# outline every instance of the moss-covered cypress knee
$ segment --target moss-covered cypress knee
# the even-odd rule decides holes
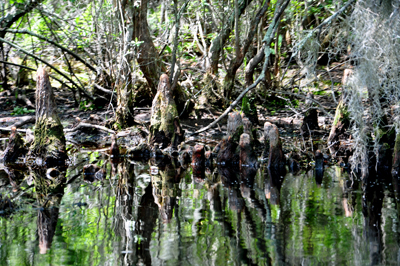
[[[179,117],[177,109],[175,102],[173,98],[173,93],[170,86],[169,82],[169,78],[167,74],[162,74],[160,78],[160,82],[158,86],[157,93],[153,100],[151,114],[151,120],[149,142],[152,143],[158,143],[162,144],[161,149],[171,145],[176,148],[183,139],[184,133],[180,126],[179,121]]]
[[[36,104],[36,121],[34,135],[34,142],[30,150],[29,156],[42,159],[42,161],[48,166],[60,164],[64,164],[68,157],[66,153],[66,143],[62,125],[57,113],[57,107],[55,101],[53,90],[50,83],[48,74],[44,68],[39,68],[37,72]],[[41,160],[37,160],[38,163]]]

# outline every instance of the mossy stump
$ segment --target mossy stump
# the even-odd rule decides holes
[[[48,166],[65,164],[65,160],[69,158],[66,153],[66,142],[63,130],[63,127],[57,113],[57,108],[52,87],[49,80],[49,76],[45,69],[41,67],[37,72],[36,104],[36,121],[34,135],[34,141],[30,149],[29,156],[35,158],[38,165],[40,161]]]
[[[157,93],[153,100],[151,114],[151,120],[149,140],[150,144],[158,143],[162,144],[160,148],[165,148],[169,146],[176,148],[184,139],[184,130],[180,127],[179,116],[175,102],[173,98],[173,93],[170,86],[169,82],[169,78],[167,74],[162,74],[160,78],[160,82],[158,86]]]

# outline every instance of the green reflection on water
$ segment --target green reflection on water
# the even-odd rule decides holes
[[[38,234],[38,214],[41,210],[34,204],[34,189],[27,189],[24,195],[17,197],[14,202],[19,208],[10,215],[0,218],[0,265],[134,265],[138,264],[167,265],[359,265],[373,264],[390,265],[399,263],[399,226],[396,182],[392,180],[385,184],[383,192],[370,200],[363,191],[361,183],[354,181],[338,167],[330,167],[325,170],[321,184],[317,184],[313,170],[295,175],[287,174],[284,179],[269,176],[266,170],[260,168],[254,176],[242,175],[237,171],[219,169],[206,173],[204,178],[193,177],[190,169],[177,168],[172,164],[158,167],[158,173],[151,173],[149,165],[128,161],[112,165],[101,158],[95,159],[92,154],[90,161],[106,168],[106,179],[92,183],[84,183],[81,175],[65,187],[61,202],[55,232],[50,249],[44,254],[40,254]],[[79,174],[81,165],[67,171],[67,178]],[[18,192],[11,192],[10,187],[1,187],[1,193],[13,197]],[[376,228],[368,224],[374,218],[374,211],[379,217]],[[381,197],[381,210],[375,202],[377,197]]]

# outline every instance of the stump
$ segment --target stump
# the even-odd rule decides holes
[[[318,149],[315,153],[315,175],[316,183],[319,185],[323,184],[322,183],[323,176],[324,172],[324,160],[322,152],[319,150]]]
[[[399,176],[400,174],[400,133],[397,133],[396,135],[396,139],[393,154],[393,158],[392,171],[392,175],[395,176]]]
[[[174,100],[172,91],[169,82],[169,78],[167,74],[162,74],[160,78],[160,82],[158,86],[157,93],[152,103],[151,116],[151,120],[149,140],[150,144],[157,143],[161,144],[161,148],[165,148],[170,145],[175,148],[183,141],[184,135],[184,130],[180,127],[178,111]]]
[[[119,147],[117,142],[117,138],[115,134],[111,135],[111,143],[110,152],[112,159],[117,160],[119,158],[120,154]]]
[[[66,143],[62,125],[57,113],[57,107],[55,101],[53,90],[50,83],[48,74],[44,68],[39,68],[37,72],[36,104],[36,121],[34,135],[34,142],[30,150],[29,156],[32,157],[41,158],[44,163],[48,166],[54,165],[65,164],[65,161],[68,157],[66,153]]]
[[[300,129],[301,135],[308,136],[312,133],[313,130],[317,130],[319,129],[318,120],[318,113],[316,109],[309,109],[305,114],[302,124]],[[314,95],[312,93],[308,93],[307,96],[305,103],[305,107],[308,108],[312,108],[313,104]]]
[[[200,166],[204,167],[205,165],[205,153],[204,146],[200,144],[196,144],[193,150],[192,159],[192,165],[195,166]]]
[[[318,120],[318,113],[316,109],[311,109],[307,111],[303,119],[303,123],[302,123],[300,131],[302,135],[308,136],[312,131],[317,130],[319,129]]]

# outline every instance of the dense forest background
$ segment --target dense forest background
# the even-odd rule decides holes
[[[139,1],[119,0],[111,1],[11,0],[0,3],[0,79],[1,109],[16,114],[32,113],[34,106],[35,72],[40,64],[50,68],[52,84],[58,92],[67,92],[66,102],[71,102],[82,110],[106,108],[112,109],[115,115],[109,126],[119,130],[134,124],[133,112],[136,107],[150,106],[157,89],[158,79],[162,73],[168,73],[180,116],[200,118],[203,110],[229,111],[236,108],[256,116],[258,106],[269,107],[271,116],[277,108],[286,108],[295,114],[304,115],[306,99],[312,100],[312,108],[333,119],[335,111],[312,99],[309,94],[324,94],[329,101],[345,109],[352,135],[353,167],[366,173],[372,158],[393,148],[395,131],[398,126],[399,77],[399,2],[390,0],[306,1],[273,0],[195,1]],[[390,133],[392,141],[386,138]]]

